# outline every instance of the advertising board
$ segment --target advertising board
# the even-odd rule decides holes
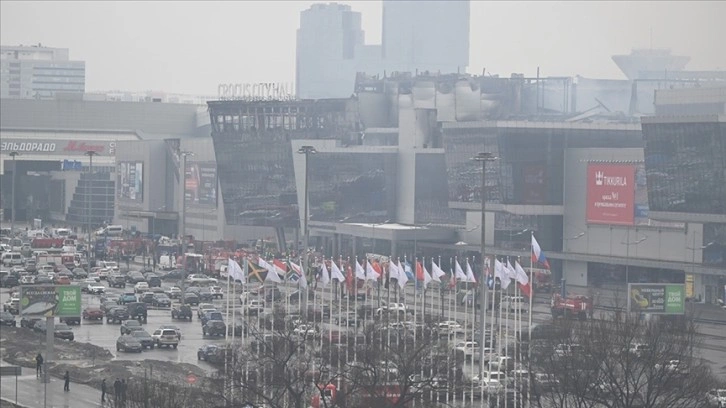
[[[634,198],[635,194],[635,166],[628,164],[611,164],[589,163],[587,169],[587,201],[586,217],[588,223],[618,225],[633,225],[635,220]]]
[[[530,164],[524,166],[522,170],[523,187],[522,195],[522,199],[525,204],[546,204],[546,166],[543,164]]]
[[[141,202],[143,199],[143,162],[118,162],[117,181],[117,196],[122,199]]]
[[[215,162],[187,162],[185,174],[185,200],[188,205],[195,205],[216,207],[217,203],[217,170]]]
[[[55,139],[33,139],[9,138],[3,138],[0,144],[0,152],[4,153],[14,151],[24,154],[62,155],[69,156],[81,156],[88,151],[93,151],[100,155],[115,155],[116,141],[102,140],[85,140]]]
[[[79,286],[71,285],[43,285],[39,286],[20,286],[20,315],[27,316],[58,317],[77,317],[81,315],[81,291]]]
[[[628,287],[628,310],[634,312],[638,312],[654,314],[684,314],[685,310],[685,300],[686,296],[684,284],[630,283]]]

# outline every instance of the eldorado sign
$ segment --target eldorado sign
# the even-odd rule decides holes
[[[634,206],[635,184],[635,165],[589,163],[587,170],[587,201],[586,218],[589,223],[620,225],[633,225],[635,213]]]
[[[71,285],[44,285],[40,286],[20,286],[20,315],[32,316],[55,317],[77,317],[81,315],[81,292],[79,286]]]

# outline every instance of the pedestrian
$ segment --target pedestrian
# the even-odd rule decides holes
[[[101,386],[101,399],[102,403],[105,402],[106,388],[106,381],[105,377],[102,381]]]
[[[122,405],[125,404],[126,398],[127,384],[125,379],[122,379],[121,384],[121,388],[120,386],[121,392],[121,399]]]
[[[42,375],[42,369],[43,363],[44,361],[42,356],[41,353],[38,353],[35,359],[36,361],[36,376],[39,377]]]
[[[69,392],[70,375],[68,370],[66,370],[64,377],[64,390],[65,392]]]
[[[120,404],[121,394],[121,382],[119,378],[117,378],[114,382],[114,399],[118,406],[119,402]]]

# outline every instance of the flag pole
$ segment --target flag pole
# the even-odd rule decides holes
[[[533,299],[535,295],[535,285],[533,272],[534,264],[534,254],[533,247],[534,235],[534,231],[531,231],[530,250],[530,294],[528,312],[528,360],[531,361],[531,349],[532,323],[532,319]]]
[[[225,330],[225,353],[224,351],[225,367],[224,365],[225,374],[224,389],[225,399],[229,400],[228,387],[228,377],[229,379],[228,370],[228,351],[229,347],[228,334],[228,330]],[[227,296],[225,318],[229,323],[229,303],[230,283],[231,267],[232,265],[228,258],[227,275]]]

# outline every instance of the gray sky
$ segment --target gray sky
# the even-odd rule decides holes
[[[218,82],[290,82],[294,81],[295,33],[299,23],[299,13],[317,1],[223,2],[88,2],[20,2],[1,0],[0,5],[0,40],[3,45],[32,44],[69,48],[72,59],[86,60],[87,91],[116,89],[130,91],[160,90],[172,93],[215,95]],[[726,69],[726,2],[715,1],[697,2],[656,1],[634,2],[619,1],[609,2],[537,2],[471,1],[471,52],[469,72],[480,73],[484,66],[490,72],[506,76],[515,71],[532,76],[540,65],[542,75],[578,75],[602,78],[624,78],[609,56],[629,53],[631,48],[649,48],[651,28],[654,48],[671,48],[675,54],[692,56],[688,70]],[[381,1],[339,1],[362,13],[367,43],[381,43]]]

